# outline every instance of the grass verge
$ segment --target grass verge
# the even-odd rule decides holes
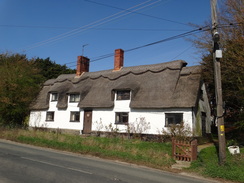
[[[243,154],[244,148],[241,148],[241,153],[239,154],[231,155],[227,150],[226,153],[226,161],[225,165],[221,166],[219,166],[218,161],[218,153],[216,147],[209,147],[200,151],[199,155],[197,160],[191,163],[191,167],[188,169],[190,170],[201,174],[208,177],[219,178],[220,178],[233,181],[244,182],[244,152]]]
[[[0,138],[2,138],[10,140],[33,145],[68,151],[76,153],[93,155],[99,157],[110,159],[114,159],[136,164],[164,170],[170,170],[171,165],[176,162],[171,157],[171,143],[164,143],[146,142],[139,140],[131,139],[96,137],[83,137],[76,135],[62,134],[49,132],[21,130],[17,129],[8,130],[0,129]],[[232,155],[227,151],[226,165],[222,166],[218,166],[218,154],[215,147],[209,147],[202,150],[199,154],[197,160],[191,163],[191,167],[184,171],[194,172],[207,177],[220,178],[233,181],[244,182],[244,148],[241,148],[241,154],[237,155]]]
[[[83,154],[87,154],[109,159],[114,159],[136,164],[143,165],[151,167],[165,170],[170,168],[175,161],[171,158],[171,143],[159,143],[145,142],[140,140],[130,139],[115,138],[97,137],[82,137],[77,135],[63,134],[54,133],[50,132],[36,131],[20,130],[15,129],[13,130],[2,130],[0,134],[0,138],[4,138],[10,140],[34,145],[38,146],[51,148],[73,152]]]

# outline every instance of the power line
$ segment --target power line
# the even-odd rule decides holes
[[[143,48],[147,47],[161,43],[169,41],[176,39],[182,38],[187,36],[194,35],[192,34],[198,33],[202,31],[208,31],[212,29],[207,26],[204,26],[206,27],[196,29],[180,34],[167,38],[154,42],[140,46],[125,50],[124,51],[124,52],[128,52]],[[97,61],[107,58],[115,56],[114,55],[114,53],[110,53],[108,54],[102,55],[94,58],[90,60],[90,62],[94,62]],[[74,63],[76,62],[72,62],[70,63]]]
[[[119,18],[127,15],[130,14],[135,11],[139,10],[154,4],[158,2],[158,1],[149,4],[143,5],[146,3],[151,1],[148,1],[141,3],[127,9],[128,10],[133,9],[132,12],[130,12],[124,13],[127,11],[125,10],[122,11],[109,16],[96,21],[81,27],[65,33],[59,35],[43,41],[37,43],[25,49],[25,50],[29,50],[34,48],[37,47],[62,39],[66,38],[79,33],[85,30],[88,30],[97,26],[102,25],[108,22],[115,20]],[[135,10],[134,8],[136,8]]]
[[[202,28],[198,28],[200,29],[195,29],[191,31],[189,31],[185,33],[184,33],[174,36],[161,40],[155,42],[140,46],[126,50],[125,52],[133,51],[138,49],[150,46],[164,42],[169,41],[180,38],[188,36],[193,34],[194,32],[201,31],[204,29]]]
[[[182,24],[180,25],[185,25],[189,26],[189,24],[184,23],[176,21],[163,18],[155,16],[142,13],[136,12],[132,12],[132,13],[148,17],[161,20],[166,21],[173,23]],[[85,1],[100,5],[113,8],[121,10],[125,10],[129,12],[130,12],[132,11],[128,10],[118,7],[102,3],[93,1],[91,0],[85,0]]]
[[[187,51],[194,46],[192,45],[191,45],[185,49],[177,55],[170,60],[174,60],[181,55]]]
[[[203,31],[209,31],[212,29],[208,26],[207,26],[200,28],[196,29],[180,34],[164,39],[154,42],[140,46],[125,50],[124,51],[124,52],[128,52],[132,51],[146,47],[161,43],[177,39],[192,35]],[[91,59],[90,62],[94,62],[114,56],[114,53],[110,53],[108,54],[102,55]],[[190,48],[193,46],[190,46],[181,53],[175,57],[175,58],[182,54]],[[74,62],[69,62],[72,63],[76,63]],[[227,26],[231,26],[233,25],[229,25]]]
[[[96,30],[103,30],[107,31],[105,30],[120,31],[188,31],[185,29],[153,29],[137,28],[91,28],[89,29]],[[36,25],[38,26],[22,25],[11,25],[3,24],[5,25],[0,25],[0,27],[10,27],[17,28],[15,27],[20,28],[33,28],[50,29],[78,29],[78,27],[67,27],[45,26],[40,26]]]

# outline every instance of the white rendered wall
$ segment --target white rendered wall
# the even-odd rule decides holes
[[[113,128],[117,128],[121,132],[127,132],[128,126],[120,124],[118,125],[115,124],[115,112],[129,112],[129,125],[135,127],[137,131],[141,130],[136,127],[140,122],[142,123],[147,127],[143,129],[142,133],[147,134],[161,134],[163,127],[166,131],[165,122],[165,113],[183,113],[183,118],[184,124],[187,124],[191,129],[192,127],[193,120],[192,111],[190,108],[174,109],[130,109],[129,105],[131,100],[115,100],[113,109],[100,108],[96,108],[92,110],[92,131],[109,131],[109,127],[111,124]],[[68,103],[68,106],[66,110],[58,110],[56,106],[57,102],[50,102],[48,111],[54,111],[54,121],[46,121],[46,111],[32,111],[30,114],[30,119],[29,126],[34,127],[41,127],[65,129],[81,130],[83,129],[83,125],[84,111],[79,109],[77,106],[78,103]],[[70,122],[70,111],[80,111],[80,122]]]
[[[83,128],[83,117],[84,113],[82,110],[81,112],[78,106],[77,108],[78,102],[76,102],[68,103],[68,106],[66,110],[58,110],[56,106],[57,104],[57,102],[55,101],[51,101],[50,99],[49,104],[49,109],[46,111],[31,111],[30,115],[29,126],[32,127],[42,127],[53,128],[58,129],[56,128],[63,129],[82,130]],[[80,111],[80,122],[70,122],[70,114],[71,110],[73,112],[77,111],[76,112]],[[50,112],[54,112],[54,121],[46,121],[46,113],[50,111]],[[68,100],[69,102],[69,97]]]
[[[183,113],[183,118],[184,124],[187,124],[191,129],[192,127],[192,113],[191,109],[137,109],[135,110],[133,109],[129,111],[119,111],[107,109],[94,109],[93,112],[93,121],[92,130],[95,131],[108,131],[108,128],[111,123],[113,127],[113,128],[117,128],[120,132],[127,132],[128,127],[125,125],[120,124],[116,125],[115,122],[115,112],[129,112],[129,124],[135,127],[137,131],[142,130],[144,129],[137,128],[137,125],[141,122],[144,126],[145,127],[143,133],[146,134],[159,134],[163,131],[161,130],[163,129],[167,130],[167,127],[165,127],[165,113]]]
[[[192,129],[193,118],[192,115],[192,108],[172,109],[130,109],[129,104],[130,106],[130,100],[117,100],[115,95],[114,105],[114,109],[93,109],[93,120],[92,131],[109,131],[109,126],[112,124],[113,129],[117,128],[119,132],[123,132],[123,133],[128,131],[128,126],[121,124],[115,125],[115,112],[129,112],[129,126],[134,128],[136,132],[140,131],[145,134],[160,134],[163,129],[167,131],[167,127],[165,127],[165,113],[183,113],[183,118],[184,124],[188,125]],[[144,124],[142,128],[140,124]]]

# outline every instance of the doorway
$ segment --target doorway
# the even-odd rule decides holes
[[[84,115],[83,130],[83,134],[87,134],[91,133],[92,123],[92,110],[86,110],[84,111]]]

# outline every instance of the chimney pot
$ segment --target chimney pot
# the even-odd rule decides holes
[[[114,70],[116,71],[120,70],[123,66],[124,62],[124,50],[120,49],[116,49],[115,51],[114,60]]]

